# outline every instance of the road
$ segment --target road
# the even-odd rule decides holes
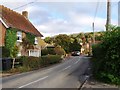
[[[83,75],[84,75],[85,71],[88,69],[89,65],[89,58],[85,57],[77,56],[73,57],[69,58],[71,59],[65,60],[61,63],[45,68],[38,70],[25,73],[15,75],[7,77],[2,78],[2,88],[79,88],[81,84],[82,81],[80,77]],[[83,77],[82,79],[84,79]]]

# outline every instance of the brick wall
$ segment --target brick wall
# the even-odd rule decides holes
[[[0,22],[0,46],[4,46],[5,44],[5,37],[6,29],[4,25]]]

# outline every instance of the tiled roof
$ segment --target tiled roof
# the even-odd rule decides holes
[[[41,36],[43,36],[32,24],[29,20],[22,15],[14,11],[9,9],[10,8],[5,7],[2,5],[0,5],[0,16],[3,20],[9,27],[16,28],[22,31],[27,32],[28,32],[37,36],[43,37]]]

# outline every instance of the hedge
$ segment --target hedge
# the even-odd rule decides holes
[[[35,57],[29,56],[31,57],[23,56],[19,58],[19,61],[21,65],[22,66],[27,68],[36,69],[40,67],[40,62],[41,58]]]
[[[93,55],[94,59],[93,62],[94,68],[93,72],[96,78],[105,82],[115,84],[119,84],[120,86],[120,47],[119,49],[120,45],[120,27],[115,28],[114,30],[106,32],[104,35],[103,40],[102,38],[102,43],[98,44],[93,46]]]
[[[41,54],[42,56],[45,55],[56,55],[54,48],[46,48],[41,50]]]
[[[42,58],[41,62],[41,66],[42,65],[44,66],[56,63],[59,63],[62,59],[60,55],[48,55],[40,57]]]
[[[58,63],[62,60],[60,55],[45,55],[47,56],[38,57],[34,57],[30,56],[32,57],[23,56],[15,60],[20,63],[19,64],[19,65],[32,70],[35,69],[37,69],[44,66],[49,66],[47,65]]]

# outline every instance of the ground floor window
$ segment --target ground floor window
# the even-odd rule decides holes
[[[42,56],[40,54],[40,50],[29,50],[29,56],[32,56],[37,57]]]

